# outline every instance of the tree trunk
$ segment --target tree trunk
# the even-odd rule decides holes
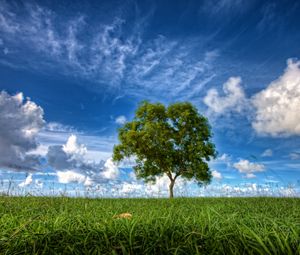
[[[175,182],[175,180],[171,180],[171,181],[169,185],[169,198],[173,198],[174,197],[173,190]]]

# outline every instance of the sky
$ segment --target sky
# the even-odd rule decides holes
[[[167,104],[188,101],[197,107],[199,113],[207,117],[212,128],[213,138],[219,156],[209,163],[213,178],[211,185],[198,187],[195,182],[179,178],[175,186],[175,196],[300,196],[300,29],[300,2],[295,0],[269,1],[216,0],[190,1],[114,1],[9,1],[1,0],[0,8],[0,193],[15,195],[57,195],[111,197],[164,197],[168,195],[168,178],[164,176],[157,178],[156,184],[148,184],[136,179],[133,171],[134,157],[115,165],[111,158],[114,144],[118,144],[118,128],[132,119],[139,102],[145,100]]]

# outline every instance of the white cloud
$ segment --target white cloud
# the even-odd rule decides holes
[[[300,101],[300,61],[295,62],[291,58],[287,62],[287,67],[284,73],[276,80],[269,84],[267,88],[258,93],[252,98],[252,102],[256,110],[255,120],[251,123],[256,132],[261,135],[284,136],[300,135],[300,121],[299,117]]]
[[[245,178],[249,179],[256,178],[256,175],[252,173],[247,173],[245,176]]]
[[[151,183],[151,182],[145,184],[145,191],[148,197],[149,196],[161,196],[161,197],[165,196],[169,196],[169,187],[170,181],[169,177],[165,174],[162,176],[156,177],[156,179],[155,183]],[[186,191],[187,191],[189,185],[195,184],[194,181],[188,181],[184,178],[178,177],[176,180],[174,187],[174,196],[179,195]],[[173,176],[174,178],[174,173]]]
[[[225,153],[224,153],[219,157],[216,159],[227,162],[231,160],[229,159],[231,159],[229,155]]]
[[[217,114],[221,114],[225,113],[229,111],[236,111],[241,112],[245,105],[245,100],[246,100],[244,91],[241,85],[241,78],[239,77],[230,77],[227,82],[223,84],[223,88],[224,96],[219,95],[219,92],[215,89],[210,89],[204,99],[204,103],[208,106],[211,111]]]
[[[43,182],[42,181],[37,179],[36,181],[35,179],[35,185],[39,188],[43,188]]]
[[[136,182],[132,183],[125,182],[121,184],[120,193],[120,194],[124,194],[126,196],[133,194],[137,194],[138,195],[143,193],[145,189],[144,185]]]
[[[120,116],[118,116],[115,121],[116,123],[120,125],[124,125],[127,121],[126,117],[122,115]]]
[[[33,180],[32,178],[32,174],[28,174],[28,175],[25,180],[18,185],[20,187],[25,187],[31,184]]]
[[[43,156],[48,150],[48,146],[55,146],[64,144],[67,141],[71,134],[73,134],[81,141],[89,146],[84,156],[85,161],[90,162],[99,163],[102,161],[106,161],[111,155],[113,149],[113,145],[117,143],[117,139],[116,136],[103,136],[89,135],[76,131],[72,126],[70,131],[68,125],[65,129],[63,124],[63,128],[55,128],[51,131],[47,128],[43,129],[38,135],[38,139],[40,146],[36,150],[38,155],[40,152]]]
[[[271,157],[273,155],[273,151],[271,149],[267,149],[260,155],[263,157]]]
[[[29,99],[24,100],[23,94],[19,93],[13,96],[10,95],[3,90],[0,94],[0,167],[5,169],[18,170],[35,170],[39,165],[39,156],[29,152],[36,149],[38,145],[36,141],[37,134],[42,128],[44,124],[43,115],[43,109]]]
[[[300,159],[300,152],[293,152],[289,154],[289,156],[292,160],[296,160]]]
[[[136,157],[134,156],[130,156],[132,157],[126,158],[124,159],[119,162],[118,165],[121,168],[134,168],[132,167],[136,166]]]
[[[71,135],[67,140],[66,144],[60,145],[53,145],[49,146],[47,156],[47,160],[48,164],[58,172],[59,181],[61,182],[65,179],[68,180],[72,180],[69,182],[75,182],[82,183],[86,186],[90,186],[94,184],[94,183],[103,182],[105,179],[114,180],[119,176],[119,171],[118,167],[114,164],[111,158],[108,158],[105,162],[101,160],[98,164],[88,159],[87,154],[88,156],[89,151],[85,145],[78,143],[77,136]],[[73,176],[76,181],[72,181]]]
[[[133,171],[129,173],[129,177],[133,180],[137,180],[137,179],[136,175],[134,171]]]
[[[46,124],[45,129],[46,131],[55,132],[61,132],[72,133],[77,132],[75,128],[71,126],[60,124],[62,123],[54,122],[50,122]]]
[[[225,14],[230,15],[232,15],[232,12],[243,12],[248,9],[248,8],[251,4],[251,0],[250,2],[238,0],[214,0],[216,1],[210,0],[205,0],[201,6],[201,10],[208,13],[210,15],[214,15],[220,17]]]
[[[146,183],[133,177],[130,182],[126,181],[119,184],[113,184],[113,188],[109,188],[110,196],[121,197],[165,197],[169,196],[169,186],[170,182],[169,178],[165,175],[156,178],[156,183]],[[186,181],[179,177],[176,181],[174,188],[174,194],[178,196],[184,193],[189,189],[189,185],[195,183],[192,181]],[[134,175],[131,173],[132,177]]]
[[[220,50],[218,50],[214,49],[216,50],[209,51],[205,53],[205,59],[204,57],[205,62],[209,62],[213,61],[217,58],[218,58],[220,54],[219,51]]]
[[[119,170],[115,163],[112,160],[112,158],[110,158],[105,162],[104,167],[104,169],[102,173],[102,176],[107,179],[115,179],[117,178],[119,174]]]
[[[201,57],[198,53],[200,49],[196,50],[199,45],[192,41],[184,43],[176,40],[170,40],[163,36],[158,36],[157,38],[142,45],[139,50],[137,56],[134,60],[133,68],[128,72],[128,84],[132,84],[129,89],[138,95],[145,95],[149,94],[153,97],[154,95],[159,98],[163,95],[165,96],[182,99],[190,98],[195,96],[202,90],[203,86],[209,82],[214,77],[213,64],[214,61],[218,56],[217,50],[209,52],[205,52]]]
[[[222,178],[222,174],[216,170],[213,170],[212,173],[213,178],[215,178],[219,180],[223,179]]]
[[[52,145],[48,147],[47,160],[50,166],[57,170],[63,170],[76,169],[79,171],[87,172],[85,171],[97,172],[103,166],[103,162],[98,164],[93,163],[95,162],[90,162],[86,160],[85,156],[88,150],[87,150],[86,146],[77,142],[77,138],[75,135],[71,135],[67,140],[66,144],[60,145]]]
[[[57,175],[59,183],[65,183],[63,184],[72,183],[84,183],[86,180],[86,176],[80,173],[78,173],[74,171],[69,170],[67,171],[57,171]]]
[[[87,15],[79,15],[75,17],[63,17],[63,21],[58,14],[46,7],[38,4],[27,3],[23,5],[14,5],[9,2],[1,4],[0,31],[2,38],[12,49],[11,57],[0,61],[4,64],[17,67],[34,69],[36,71],[59,72],[66,75],[99,83],[92,87],[94,91],[103,91],[103,89],[112,89],[128,94],[143,97],[150,95],[159,99],[162,95],[182,99],[190,98],[198,95],[202,88],[216,76],[212,65],[219,55],[219,49],[214,49],[206,52],[204,39],[194,38],[186,39],[182,41],[168,38],[160,34],[154,39],[142,39],[143,30],[146,18],[132,22],[118,17],[112,17],[108,23],[95,24]],[[16,57],[13,52],[21,51],[25,52],[24,57],[18,56],[18,61],[10,61]],[[28,61],[27,51],[32,61]],[[16,14],[22,12],[22,16]]]
[[[66,143],[62,147],[62,149],[66,154],[71,155],[72,155],[73,158],[81,158],[86,154],[87,150],[86,146],[82,144],[78,144],[77,139],[78,138],[74,135],[71,135],[68,139]]]
[[[36,149],[31,150],[26,154],[29,155],[36,155],[44,157],[47,155],[48,150],[48,146],[43,144],[39,144],[36,148]]]
[[[93,185],[94,183],[94,181],[88,176],[87,176],[84,182],[84,186],[88,187]]]
[[[254,163],[247,160],[241,159],[240,160],[240,161],[236,163],[233,164],[233,167],[237,169],[240,173],[245,174],[245,177],[248,178],[252,178],[257,177],[253,174],[257,172],[261,172],[265,171],[265,166],[262,164]]]

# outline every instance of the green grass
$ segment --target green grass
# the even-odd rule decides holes
[[[177,198],[172,200],[164,199],[103,199],[28,197],[0,197],[0,254],[294,254],[300,254],[300,199],[292,198]],[[133,215],[132,219],[113,219],[113,215],[129,211]]]

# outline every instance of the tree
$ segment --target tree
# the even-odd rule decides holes
[[[167,108],[162,103],[151,103],[147,101],[143,101],[136,111],[133,121],[125,123],[119,130],[119,136],[120,144],[114,146],[113,161],[118,162],[125,158],[132,156],[136,157],[136,165],[134,169],[138,179],[144,179],[146,182],[151,181],[155,182],[156,176],[166,175],[170,178],[169,191],[170,198],[173,198],[173,190],[176,179],[180,176],[189,180],[195,179],[199,185],[206,184],[210,182],[212,176],[207,163],[211,158],[216,156],[215,146],[211,141],[211,129],[207,119],[203,116],[199,114],[196,108],[192,104],[187,102],[170,104]]]

